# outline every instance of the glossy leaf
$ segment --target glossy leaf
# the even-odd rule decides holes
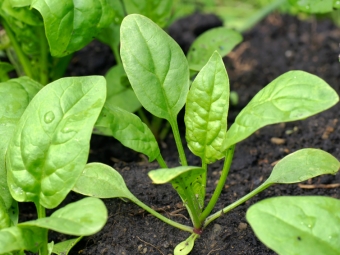
[[[62,201],[74,185],[86,163],[89,151],[89,142],[94,124],[100,112],[105,100],[105,78],[98,76],[63,78],[45,86],[33,99],[26,109],[19,122],[8,148],[6,160],[8,172],[8,182],[12,196],[18,201],[32,201],[48,208],[54,208]]]
[[[156,184],[162,184],[170,182],[181,175],[190,171],[194,171],[198,173],[196,174],[201,174],[204,170],[203,168],[191,166],[178,166],[180,167],[170,168],[166,168],[154,170],[151,170],[148,174],[152,181]]]
[[[314,75],[301,71],[290,71],[278,77],[258,93],[239,114],[230,128],[227,132],[227,136],[224,145],[225,149],[241,141],[249,136],[258,129],[266,125],[303,119],[323,111],[333,106],[339,101],[339,97],[335,91],[322,79]]]
[[[73,188],[73,191],[88,196],[96,197],[101,198],[112,198],[117,197],[132,198],[133,196],[127,187],[122,177],[116,170],[109,166],[104,164],[98,163],[91,163],[87,164],[78,180]]]
[[[340,219],[339,215],[340,207],[340,200],[328,197],[319,197],[307,196],[305,197],[277,197],[264,200],[250,207],[247,213],[246,217],[258,238],[266,245],[280,255],[291,255],[295,254],[304,255],[317,254],[338,255],[340,248]]]
[[[54,244],[53,249],[53,254],[62,255],[68,255],[68,254],[73,247],[82,239],[82,236],[80,236],[80,237],[72,239],[67,240],[62,242],[60,242],[56,244]]]
[[[227,55],[235,46],[241,42],[243,38],[241,34],[233,30],[229,29],[225,27],[220,27],[211,29],[202,34],[194,41],[189,50],[187,56],[188,61],[190,69],[196,71],[200,71],[203,66],[207,63],[211,55],[216,51],[223,57]]]
[[[189,88],[189,71],[187,61],[181,49],[173,39],[154,23],[147,18],[137,14],[133,14],[126,17],[123,21],[121,27],[121,55],[124,67],[133,88],[139,100],[144,107],[155,116],[166,119],[173,123],[178,113],[184,105]]]
[[[266,183],[294,183],[304,181],[317,176],[324,174],[334,174],[338,171],[340,167],[340,163],[335,157],[328,153],[322,150],[316,149],[311,149],[302,149],[290,154],[282,159],[276,164],[270,176],[266,181]]]
[[[12,198],[9,191],[7,187],[7,176],[5,164],[5,157],[10,140],[13,134],[19,120],[24,111],[29,103],[36,94],[43,86],[31,79],[27,77],[19,77],[21,78],[12,79],[6,82],[0,83],[0,141],[1,139],[0,148],[0,196],[4,201],[6,208],[9,209],[12,203]]]
[[[197,234],[193,234],[184,241],[180,243],[175,247],[174,251],[174,255],[186,255],[190,253],[193,248],[194,244],[195,241],[198,236]]]
[[[222,60],[219,54],[216,51],[211,57],[208,63],[204,66],[195,79],[191,86],[187,99],[185,115],[186,137],[190,150],[196,155],[202,158],[203,161],[207,163],[212,163],[225,156],[222,149],[222,145],[225,138],[227,126],[227,117],[229,105],[229,80]]]
[[[80,49],[91,41],[95,35],[99,32],[101,28],[109,26],[112,21],[113,16],[113,12],[107,0],[74,1],[64,0],[59,1],[49,0],[33,0],[31,6],[39,11],[44,20],[45,29],[52,56],[61,57],[69,54]]]
[[[135,13],[140,14],[147,17],[157,24],[161,27],[165,27],[169,22],[172,12],[173,0],[124,0],[124,3],[128,14],[132,14]]]
[[[97,232],[102,229],[106,222],[108,217],[107,210],[104,203],[100,199],[91,197],[87,197],[76,202],[71,203],[54,212],[50,217],[42,218],[32,221],[25,222],[20,224],[22,226],[30,226],[50,229],[58,232],[70,235],[83,236],[91,235]]]
[[[134,150],[142,153],[148,156],[150,162],[154,160],[159,156],[160,152],[157,142],[153,134],[146,124],[143,123],[137,116],[132,113],[126,111],[117,107],[112,107],[110,108],[104,107],[96,123],[96,126],[107,128],[109,128],[113,137],[120,141],[123,145]]]
[[[326,13],[331,12],[333,11],[333,7],[335,8],[339,8],[339,3],[337,3],[337,0],[289,0],[290,4],[291,4],[295,7],[296,7],[302,11],[309,13]]]
[[[105,104],[109,108],[113,106],[118,107],[130,112],[134,112],[139,109],[141,105],[130,85],[131,84],[124,84],[123,82],[124,76],[126,79],[126,75],[122,66],[118,65],[113,67],[106,73],[105,77],[107,81],[107,98]]]
[[[36,227],[22,226],[17,226],[7,228],[0,230],[0,254],[4,254],[15,251],[23,250],[27,250],[33,252],[38,252],[41,245],[44,241],[44,233],[41,228]]]

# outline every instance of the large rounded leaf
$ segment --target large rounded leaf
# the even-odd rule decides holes
[[[39,11],[44,20],[45,30],[51,53],[53,56],[62,57],[80,49],[90,42],[99,31],[101,28],[109,26],[112,20],[114,14],[109,3],[105,0],[88,0],[84,1],[68,0],[62,0],[58,1],[52,0],[33,0],[31,6]]]
[[[185,115],[186,137],[190,150],[196,155],[202,158],[203,161],[207,163],[212,163],[225,156],[222,149],[223,142],[225,138],[227,126],[227,119],[229,104],[229,80],[222,60],[219,54],[216,51],[211,57],[208,63],[204,66],[195,79],[190,89],[187,99]]]
[[[230,128],[227,132],[227,136],[223,147],[226,148],[241,141],[249,136],[258,129],[266,125],[303,119],[323,111],[334,105],[339,101],[339,97],[335,91],[323,80],[316,76],[303,71],[290,71],[280,76],[273,81],[259,92],[255,96],[239,114]]]
[[[189,71],[186,58],[181,49],[174,40],[159,27],[149,19],[137,14],[133,14],[126,17],[123,21],[121,27],[121,54],[123,65],[132,86],[141,104],[150,112],[157,117],[164,118],[170,121],[174,120],[180,110],[184,106],[189,87]]]
[[[88,76],[90,77],[64,78],[56,81],[44,87],[34,98],[26,109],[20,120],[9,145],[6,160],[8,172],[8,182],[12,196],[18,201],[31,201],[38,203],[47,208],[53,208],[61,202],[74,185],[86,163],[89,151],[89,142],[94,124],[100,112],[105,100],[106,91],[105,78],[98,76]]]
[[[7,187],[7,175],[5,165],[5,157],[8,145],[17,125],[21,116],[29,103],[39,90],[44,86],[27,77],[21,77],[16,79],[12,79],[6,82],[0,83],[0,155],[0,196],[4,201],[6,208],[9,209],[12,203],[12,198],[9,191]]]
[[[313,254],[332,255],[338,255],[340,250],[340,219],[339,215],[340,209],[340,200],[326,197],[277,197],[264,200],[250,207],[246,216],[255,233],[262,242],[280,255],[309,255]]]

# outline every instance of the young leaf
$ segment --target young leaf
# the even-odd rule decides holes
[[[317,254],[338,255],[340,248],[340,219],[339,215],[340,207],[340,200],[327,197],[276,197],[261,201],[250,207],[247,212],[246,217],[258,238],[266,245],[280,255],[288,255],[295,254],[304,255]]]
[[[6,62],[4,62],[0,61],[0,82],[4,82],[8,80],[9,80],[8,72],[12,71],[13,69],[14,71],[14,66]]]
[[[67,240],[62,242],[60,242],[56,244],[54,244],[53,249],[53,253],[59,255],[68,255],[68,254],[73,247],[82,239],[82,236],[80,236],[80,237],[72,239]]]
[[[191,234],[186,240],[180,243],[175,247],[174,251],[174,255],[186,255],[190,253],[193,248],[194,244],[195,241],[198,236],[197,234]]]
[[[335,91],[322,79],[314,75],[301,71],[290,71],[280,76],[273,81],[259,92],[237,116],[235,121],[227,132],[227,135],[224,144],[225,149],[241,141],[249,136],[258,129],[266,125],[303,119],[323,111],[334,105],[339,101],[339,97]]]
[[[110,129],[113,137],[120,141],[123,145],[132,149],[139,152],[143,153],[148,156],[150,162],[154,160],[159,156],[160,152],[157,141],[149,128],[137,116],[132,113],[126,111],[117,107],[104,107],[96,123],[96,126],[102,127]]]
[[[4,201],[6,208],[9,209],[12,203],[12,198],[9,191],[7,183],[7,176],[5,164],[5,157],[8,145],[20,118],[29,103],[36,94],[43,86],[31,79],[27,77],[19,77],[21,78],[12,79],[6,82],[0,83],[0,141],[1,139],[0,148],[0,196]]]
[[[28,226],[44,228],[50,229],[58,232],[70,235],[83,236],[91,235],[101,230],[105,224],[107,220],[107,210],[104,203],[100,199],[91,197],[87,197],[76,202],[71,203],[60,209],[54,212],[50,217],[42,218],[32,221],[25,222],[20,224],[20,226]]]
[[[140,14],[149,18],[154,22],[158,24],[161,27],[165,27],[169,22],[170,17],[172,13],[173,0],[161,0],[163,1],[157,0],[124,0],[124,2],[126,9],[129,14],[136,13]]]
[[[122,177],[116,170],[109,166],[104,164],[98,163],[91,163],[86,165],[81,175],[78,179],[74,187],[73,186],[73,191],[88,196],[96,197],[101,198],[108,198],[121,197],[130,199],[130,198],[134,197],[128,189]]]
[[[122,66],[120,65],[116,65],[109,70],[106,74],[105,77],[107,81],[107,98],[105,104],[108,108],[113,107],[111,106],[119,107],[125,110],[130,112],[134,112],[139,109],[141,105],[136,96],[130,85],[131,84],[122,84],[122,78],[126,75]]]
[[[334,8],[338,7],[339,8],[337,1],[338,0],[306,0],[302,1],[294,0],[289,0],[290,4],[299,9],[302,11],[309,13],[321,13],[319,14],[325,13],[332,12],[334,6]]]
[[[38,252],[41,245],[45,240],[44,233],[41,228],[28,226],[22,226],[18,225],[13,227],[7,228],[0,230],[0,254],[6,254],[10,252],[22,250],[27,250],[33,252]]]
[[[229,29],[225,27],[220,27],[211,29],[202,34],[194,41],[189,50],[187,56],[190,70],[200,71],[203,66],[207,63],[210,57],[216,50],[221,56],[225,56],[238,44],[242,41],[242,35],[234,30]]]
[[[9,145],[6,157],[6,161],[8,172],[8,183],[12,196],[18,201],[32,201],[48,208],[54,208],[62,201],[74,185],[86,163],[89,150],[89,142],[93,126],[100,112],[105,100],[106,87],[104,78],[99,76],[64,78],[56,81],[44,87],[33,99],[26,109],[20,120]]]
[[[189,71],[187,61],[181,49],[173,39],[148,18],[135,14],[127,16],[123,21],[121,27],[121,55],[124,68],[138,99],[145,108],[154,115],[160,118],[164,118],[173,123],[180,109],[184,106],[189,87]]]
[[[80,49],[91,41],[95,35],[99,32],[101,28],[109,26],[112,21],[113,16],[113,12],[108,1],[102,1],[94,0],[86,1],[64,0],[60,1],[48,0],[33,0],[31,6],[39,11],[44,20],[45,29],[52,56],[61,57],[69,54]]]
[[[340,167],[340,163],[335,157],[328,153],[322,150],[316,149],[311,149],[302,149],[290,154],[282,159],[274,167],[270,176],[265,183],[294,183],[304,181],[317,176],[324,174],[334,174],[338,171]]]
[[[217,52],[214,52],[209,61],[202,69],[197,76],[191,86],[187,99],[185,115],[186,137],[190,150],[196,155],[202,158],[203,161],[207,163],[212,163],[225,156],[222,149],[222,145],[225,137],[227,126],[227,117],[229,105],[229,80],[222,60],[220,56]]]
[[[204,169],[199,167],[189,166],[179,166],[179,167],[167,169],[163,169],[151,170],[148,174],[152,181],[156,184],[162,184],[166,183],[171,182],[178,177],[183,174],[188,172],[195,171],[196,175],[202,174],[204,171]]]
[[[32,26],[40,26],[44,25],[39,14],[34,11],[33,11],[27,6],[28,7],[15,8],[11,5],[10,0],[4,0],[2,5],[1,8],[9,15],[20,21]]]
[[[11,220],[4,202],[1,196],[0,197],[0,230],[6,228],[10,227],[11,225]]]

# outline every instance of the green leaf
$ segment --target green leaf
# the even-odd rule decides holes
[[[33,0],[31,6],[39,11],[44,20],[45,29],[52,56],[59,57],[65,56],[80,49],[91,41],[95,35],[99,32],[101,28],[109,26],[112,21],[113,15],[113,11],[108,1],[104,0],[76,1],[63,0],[59,1],[49,0]]]
[[[4,0],[2,5],[1,7],[6,13],[6,14],[11,16],[20,21],[32,26],[41,26],[44,24],[43,23],[40,16],[36,11],[32,11],[28,6],[17,8],[10,4],[11,0]]]
[[[36,95],[26,109],[20,120],[9,145],[6,160],[8,172],[8,182],[12,196],[18,201],[31,201],[39,204],[47,208],[54,208],[62,201],[74,185],[85,166],[89,151],[89,142],[94,124],[100,112],[105,100],[106,87],[104,77],[96,76],[64,78],[47,85]]]
[[[180,243],[175,247],[174,251],[174,255],[186,255],[190,253],[193,248],[194,244],[195,241],[198,236],[197,234],[193,234],[184,241]]]
[[[32,0],[9,0],[11,5],[13,6],[11,7],[20,7],[29,6],[31,4]]]
[[[303,119],[323,111],[333,106],[339,101],[339,97],[335,91],[322,79],[314,75],[301,71],[290,71],[278,77],[258,93],[238,115],[235,121],[227,132],[227,136],[224,143],[224,148],[227,148],[234,144],[236,144],[249,136],[258,129],[266,125]]]
[[[82,239],[82,236],[80,236],[80,237],[72,239],[71,239],[61,242],[58,243],[53,246],[53,253],[59,255],[68,255],[68,254],[73,247]]]
[[[130,112],[134,112],[139,109],[141,105],[129,83],[128,85],[122,83],[122,79],[126,76],[124,69],[121,65],[116,65],[109,70],[106,74],[105,77],[107,81],[107,98],[105,104],[109,108],[113,106],[118,107]]]
[[[124,3],[128,14],[134,14],[132,13],[140,14],[147,17],[157,24],[161,27],[165,27],[169,22],[172,12],[173,0],[124,0]]]
[[[157,117],[166,119],[171,123],[173,123],[178,113],[184,105],[189,88],[189,71],[187,61],[181,49],[173,39],[154,23],[147,18],[137,14],[133,14],[126,17],[123,21],[121,27],[121,55],[124,68],[138,99],[147,110]]]
[[[20,224],[22,226],[28,226],[45,228],[53,230],[62,233],[70,235],[83,236],[91,235],[101,230],[105,224],[107,220],[107,210],[104,203],[100,199],[91,197],[87,197],[76,202],[71,203],[60,209],[54,212],[50,217],[42,218],[32,221],[25,222]]]
[[[187,99],[185,115],[186,137],[190,150],[196,155],[202,158],[203,161],[207,163],[212,163],[225,156],[222,149],[222,145],[225,138],[227,126],[227,117],[229,105],[229,80],[222,60],[219,54],[216,51],[211,57],[208,63],[204,66],[195,79],[191,86]]]
[[[340,248],[340,219],[339,215],[340,207],[340,200],[327,197],[305,196],[307,197],[280,197],[272,198],[261,201],[250,207],[247,212],[246,217],[258,238],[267,246],[276,252],[281,255],[291,255],[295,254],[304,255],[317,254],[338,255]]]
[[[302,11],[304,12],[311,13],[325,13],[332,12],[333,10],[333,6],[336,7],[337,5],[337,0],[289,0],[290,4],[296,7]]]
[[[324,174],[334,174],[338,171],[340,167],[340,163],[335,157],[328,153],[322,150],[316,149],[302,149],[288,155],[278,162],[275,166],[270,176],[265,183],[294,183],[304,181],[317,176]]]
[[[0,197],[0,230],[6,228],[10,227],[11,225],[11,220],[4,202],[1,196]]]
[[[154,160],[159,156],[160,152],[157,142],[153,134],[146,124],[141,121],[140,118],[133,114],[117,107],[112,107],[110,108],[104,107],[96,123],[96,126],[107,128],[111,129],[112,136],[121,142],[125,146],[139,152],[143,153],[148,156],[150,162]]]
[[[8,80],[9,80],[8,72],[12,71],[13,69],[14,71],[14,67],[10,64],[9,63],[0,61],[0,82],[4,82]]]
[[[109,166],[104,164],[98,163],[91,163],[86,165],[81,175],[78,179],[74,187],[73,186],[73,191],[88,196],[96,197],[101,198],[109,198],[122,197],[130,199],[130,198],[134,197],[128,189],[122,177],[116,170]]]
[[[194,41],[189,50],[187,56],[189,66],[191,70],[200,71],[202,67],[206,64],[212,54],[216,51],[223,57],[227,55],[235,46],[241,42],[243,38],[241,34],[233,30],[223,27],[220,27],[211,29],[202,34]]]
[[[5,163],[5,158],[8,146],[15,129],[20,118],[29,103],[36,94],[43,86],[31,79],[27,77],[19,77],[21,78],[12,79],[6,82],[0,83],[0,141],[1,139],[0,148],[0,196],[4,201],[6,208],[9,209],[12,204],[12,198],[10,194],[9,190],[7,186],[7,173]]]
[[[204,170],[203,168],[191,166],[178,166],[180,167],[170,168],[166,168],[154,170],[151,170],[148,174],[152,181],[156,184],[162,184],[166,183],[171,182],[178,177],[183,174],[189,172],[194,171],[198,174],[200,174],[205,171]]]
[[[7,228],[0,230],[0,254],[4,254],[10,252],[22,250],[28,250],[32,252],[37,252],[42,244],[45,240],[45,235],[44,237],[45,232],[43,232],[41,228],[36,227],[18,226]]]

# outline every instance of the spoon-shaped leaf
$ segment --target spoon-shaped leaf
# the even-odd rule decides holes
[[[136,151],[143,153],[148,156],[150,162],[154,160],[159,156],[160,152],[157,142],[153,134],[146,124],[141,121],[139,117],[134,114],[119,108],[120,107],[115,107],[104,107],[96,123],[96,126],[100,126],[105,128],[109,128],[113,137],[120,141],[123,145]]]
[[[33,252],[37,252],[42,244],[45,240],[45,232],[41,228],[28,226],[22,226],[18,225],[13,227],[7,228],[0,230],[0,254],[7,254],[14,251],[27,250]]]
[[[89,142],[93,127],[104,103],[106,90],[105,79],[99,76],[64,78],[56,81],[44,87],[32,100],[21,117],[8,148],[6,159],[8,174],[8,183],[12,196],[18,201],[32,201],[48,208],[54,208],[62,201],[74,185],[85,166],[89,150]]]
[[[197,234],[191,234],[186,240],[180,243],[175,247],[174,251],[174,255],[186,255],[190,253],[193,248],[194,244],[195,241],[198,236]]]
[[[169,120],[171,124],[180,110],[184,105],[189,88],[189,71],[186,58],[181,49],[173,39],[154,23],[149,19],[137,14],[132,14],[124,18],[121,27],[121,54],[123,65],[133,88],[139,100],[144,107],[155,116]]]
[[[178,167],[172,168],[168,168],[153,170],[148,173],[149,176],[155,184],[162,184],[167,183],[172,181],[176,178],[185,173],[192,172],[190,171],[195,171],[195,175],[197,175],[201,174],[205,171],[203,168],[191,166],[180,166]]]
[[[6,82],[0,83],[0,155],[0,196],[4,201],[6,208],[9,209],[12,203],[12,198],[9,191],[7,184],[7,175],[5,165],[5,157],[8,145],[21,116],[29,103],[39,90],[44,86],[27,77],[21,77],[16,79],[12,79]]]
[[[322,150],[316,149],[311,149],[302,149],[290,154],[282,159],[276,164],[270,176],[265,183],[294,183],[304,181],[317,176],[324,174],[334,174],[338,171],[340,167],[340,163],[335,157],[328,153]]]
[[[128,189],[122,177],[116,170],[109,166],[104,164],[98,163],[91,163],[87,164],[78,180],[73,188],[73,191],[88,196],[96,197],[101,198],[107,198],[122,197],[130,199],[134,197]]]
[[[202,34],[194,41],[189,50],[187,56],[189,66],[191,70],[200,71],[201,69],[208,61],[213,52],[217,50],[221,56],[225,56],[238,44],[242,41],[242,35],[234,30],[229,29],[225,27],[219,27],[217,28],[210,29]]]
[[[80,49],[91,41],[95,35],[99,32],[101,28],[109,26],[112,20],[114,14],[108,1],[100,1],[94,0],[86,1],[64,0],[60,1],[48,0],[33,0],[31,6],[39,11],[44,20],[45,29],[52,56],[62,57]]]
[[[22,226],[33,226],[50,229],[62,233],[72,235],[80,236],[84,236],[91,235],[99,231],[105,224],[107,220],[107,210],[104,203],[100,199],[91,197],[88,197],[73,203],[71,203],[53,213],[50,217],[42,218],[32,221],[25,222],[20,224]]]
[[[214,52],[209,61],[202,69],[197,76],[191,86],[187,99],[185,115],[186,137],[190,150],[196,155],[202,158],[203,161],[207,163],[212,163],[225,156],[222,149],[222,145],[225,138],[227,125],[227,117],[229,105],[229,81],[224,64],[220,56],[217,52]]]
[[[255,131],[264,126],[275,123],[286,122],[303,119],[323,111],[334,105],[339,101],[339,97],[335,91],[322,79],[314,75],[301,71],[290,71],[280,76],[273,81],[259,92],[255,96],[240,113],[228,131],[224,144],[225,149],[237,143],[251,135]]]
[[[247,212],[246,217],[258,238],[266,245],[281,255],[288,255],[295,254],[304,255],[317,254],[338,255],[340,250],[340,219],[339,215],[340,207],[340,201],[336,199],[327,197],[276,197],[261,201],[250,207]]]

